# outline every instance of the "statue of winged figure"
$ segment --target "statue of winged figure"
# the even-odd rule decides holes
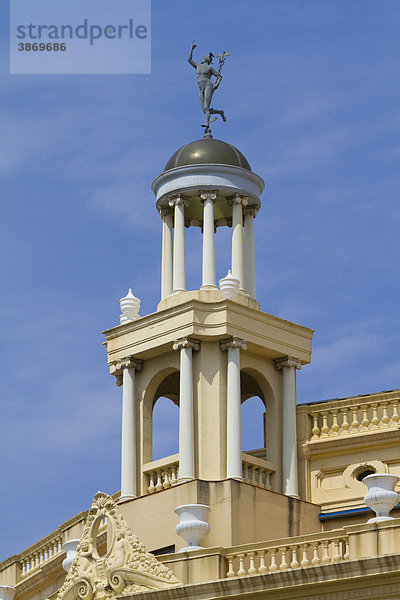
[[[221,70],[224,63],[229,54],[225,52],[217,56],[219,63],[217,71],[212,65],[214,56],[211,52],[207,55],[203,56],[199,65],[193,59],[193,52],[197,45],[193,40],[190,52],[188,57],[188,61],[196,70],[200,101],[206,120],[202,127],[205,127],[204,137],[211,137],[210,123],[214,122],[218,117],[211,118],[211,114],[220,115],[225,123],[226,119],[224,111],[211,108],[211,103],[213,94],[218,88],[222,79]],[[213,83],[212,76],[216,78]]]

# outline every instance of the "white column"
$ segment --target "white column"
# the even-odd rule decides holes
[[[173,258],[173,293],[186,291],[186,264],[185,241],[185,220],[184,207],[190,205],[188,201],[180,196],[168,202],[170,206],[174,206],[174,235]]]
[[[256,299],[256,274],[255,251],[254,226],[254,219],[257,213],[256,208],[246,208],[244,211],[244,222],[245,226],[244,241],[244,285],[245,289],[249,295]]]
[[[247,199],[237,194],[232,201],[233,208],[232,217],[232,261],[231,268],[232,274],[235,278],[239,279],[240,285],[239,289],[244,291],[243,260],[243,220],[242,207],[247,205]]]
[[[275,365],[277,369],[282,369],[283,373],[283,453],[282,461],[283,469],[283,493],[290,496],[298,497],[298,479],[297,456],[296,408],[296,369],[301,369],[301,362],[289,356],[275,361]]]
[[[204,206],[203,213],[203,242],[202,265],[202,288],[216,288],[215,263],[214,221],[214,203],[217,197],[216,193],[205,192],[200,194],[200,196]]]
[[[178,481],[185,481],[193,479],[195,475],[194,446],[194,425],[193,402],[193,382],[192,351],[200,349],[200,343],[188,338],[176,342],[173,346],[174,350],[180,350],[180,391],[179,414],[179,472]]]
[[[234,478],[242,481],[242,446],[241,423],[241,396],[240,373],[240,350],[246,350],[247,347],[244,341],[236,338],[233,338],[220,344],[221,350],[228,350],[227,383],[227,478]]]
[[[162,208],[160,212],[163,221],[162,234],[162,263],[161,286],[161,299],[164,299],[172,293],[173,285],[173,215],[171,209]]]
[[[117,362],[113,367],[112,372],[117,378],[117,385],[123,385],[122,412],[121,460],[121,498],[135,498],[137,494],[137,463],[138,455],[136,433],[136,414],[135,391],[135,370],[142,371],[143,361],[128,357]]]

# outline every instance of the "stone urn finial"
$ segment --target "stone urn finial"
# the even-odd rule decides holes
[[[128,294],[124,297],[120,299],[120,305],[122,314],[120,316],[120,324],[124,324],[138,319],[141,316],[138,314],[141,302],[139,298],[136,298],[133,294],[131,289],[129,289]]]
[[[14,587],[6,585],[0,585],[0,600],[13,600],[14,598],[16,593],[16,589]]]
[[[68,572],[74,559],[77,554],[77,547],[80,540],[76,539],[66,541],[62,545],[63,550],[67,553],[67,557],[63,560],[62,565],[65,571]]]
[[[362,481],[368,488],[368,492],[364,498],[364,503],[376,513],[376,516],[368,520],[368,523],[380,522],[393,519],[389,515],[389,513],[399,501],[399,494],[394,491],[395,486],[398,482],[400,478],[396,475],[383,473],[376,473],[364,477]]]
[[[227,275],[223,278],[219,280],[219,287],[221,292],[227,299],[231,299],[238,293],[239,289],[240,283],[239,279],[235,278],[229,269]]]
[[[185,552],[197,550],[203,548],[203,547],[199,545],[202,537],[208,533],[210,527],[207,521],[207,516],[210,506],[199,504],[180,505],[175,509],[175,513],[179,516],[180,520],[176,528],[177,534],[184,539],[187,545],[178,551],[181,552]]]

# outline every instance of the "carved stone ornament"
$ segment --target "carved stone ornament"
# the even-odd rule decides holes
[[[245,340],[242,340],[234,336],[230,338],[229,339],[220,341],[220,347],[221,351],[225,351],[231,348],[235,349],[238,348],[241,350],[246,350],[247,348],[247,344]]]
[[[157,560],[152,554],[148,553],[139,538],[135,536],[128,526],[113,499],[105,493],[98,492],[88,513],[81,540],[77,548],[77,554],[70,568],[64,583],[58,593],[57,600],[110,600],[118,596],[126,596],[134,593],[164,589],[182,584],[169,569]],[[97,547],[97,539],[99,528],[106,517],[108,538],[107,551],[103,556],[99,555]]]
[[[110,373],[116,377],[116,384],[119,388],[123,382],[123,369],[128,368],[133,368],[137,371],[142,371],[143,367],[143,360],[134,358],[132,355],[114,362],[110,366]]]
[[[231,206],[235,204],[241,204],[245,208],[248,204],[248,198],[239,194],[237,194],[233,197],[229,198],[227,198],[227,202],[228,206]]]
[[[217,198],[217,192],[213,191],[212,192],[208,191],[206,192],[201,192],[200,195],[201,202],[203,203],[207,200],[209,200],[213,201],[214,204]]]
[[[180,340],[177,340],[173,345],[173,350],[179,350],[183,349],[192,348],[192,350],[197,351],[200,349],[200,341],[188,337]]]
[[[180,194],[168,200],[168,202],[170,207],[174,207],[176,205],[182,205],[186,207],[190,206],[190,200]]]
[[[275,367],[278,371],[279,370],[283,369],[284,367],[293,368],[293,367],[298,370],[302,369],[302,364],[300,360],[292,357],[288,356],[283,358],[275,360]]]

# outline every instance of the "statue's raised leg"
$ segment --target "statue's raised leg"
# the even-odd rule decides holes
[[[225,123],[227,120],[225,114],[223,110],[219,110],[210,108],[210,114],[219,114],[222,118]]]

